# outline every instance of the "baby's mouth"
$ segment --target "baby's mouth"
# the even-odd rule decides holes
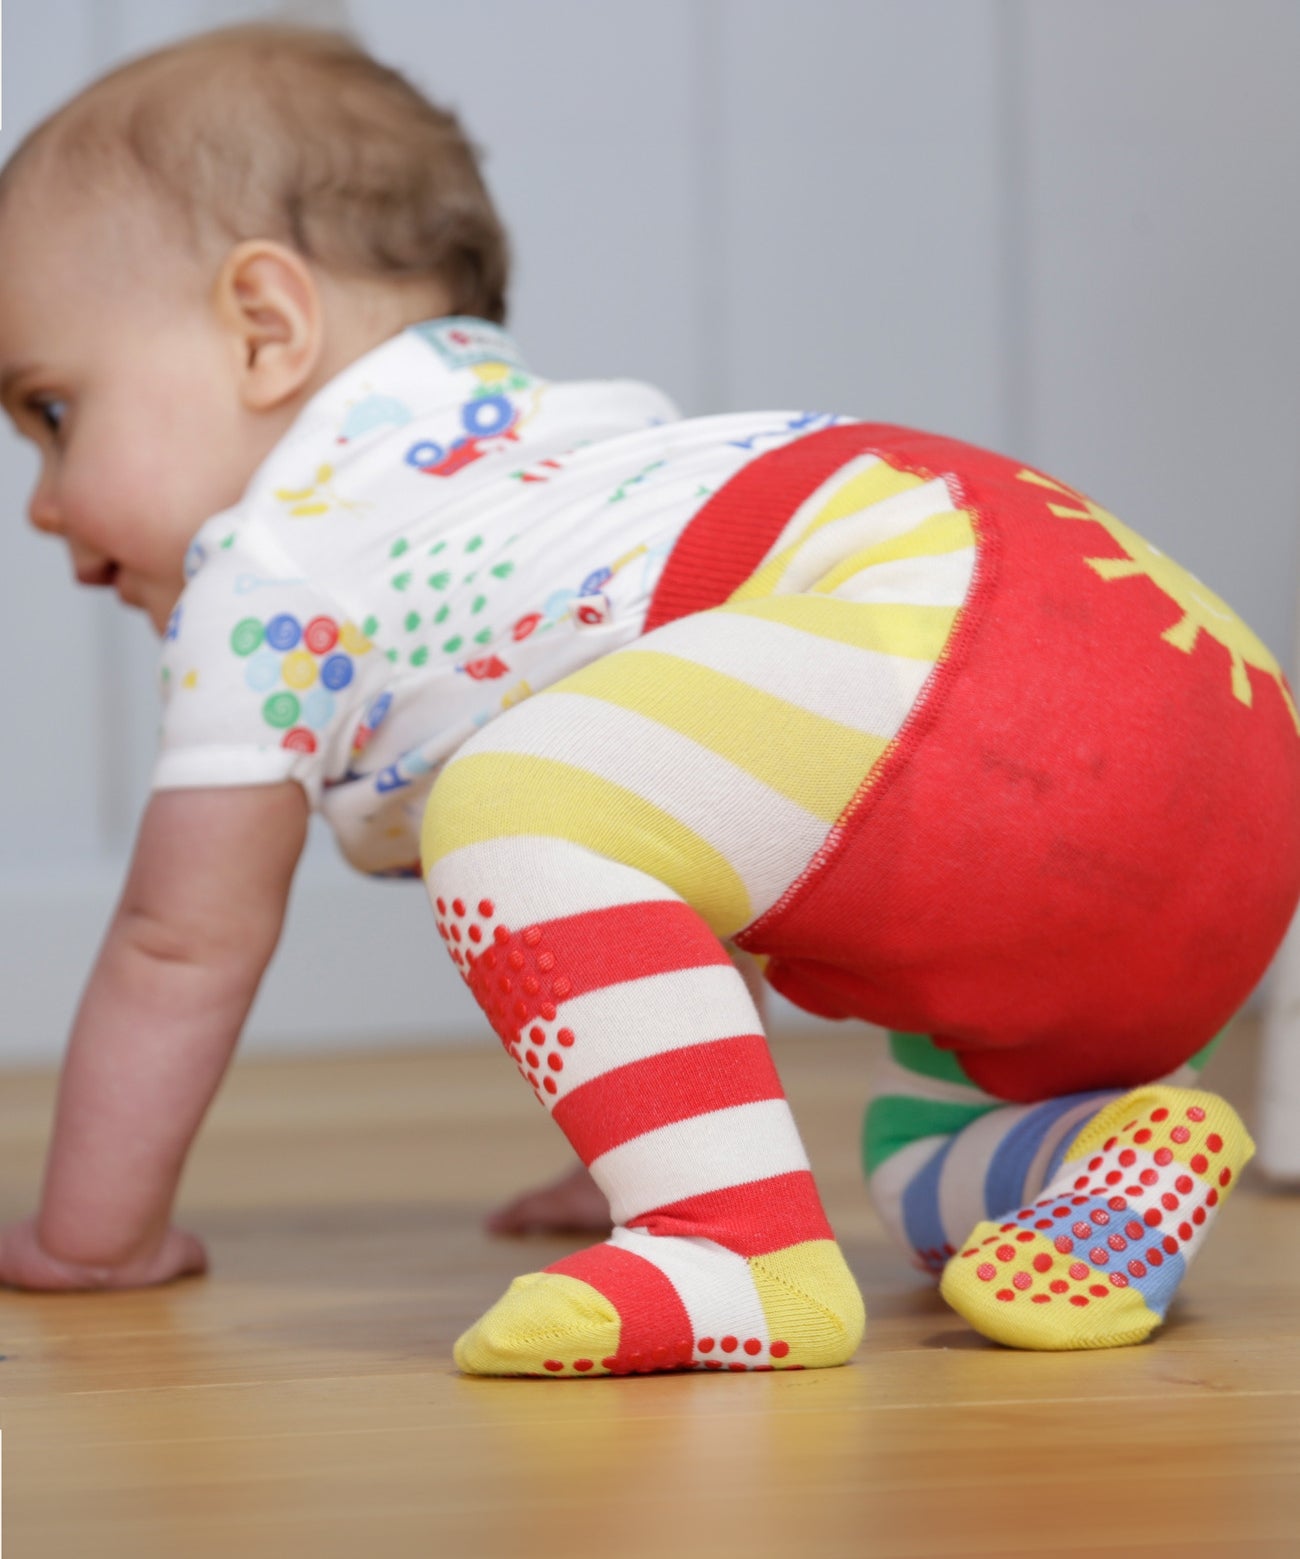
[[[77,579],[80,584],[92,587],[111,587],[116,583],[119,573],[118,564],[106,562],[93,568],[77,570]]]

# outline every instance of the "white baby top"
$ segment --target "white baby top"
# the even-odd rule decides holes
[[[840,419],[814,414],[766,413],[687,420],[656,389],[630,381],[550,383],[528,372],[508,334],[483,320],[443,319],[408,328],[354,363],[317,393],[254,477],[240,503],[202,526],[186,560],[187,585],[166,630],[162,662],[164,710],[155,788],[259,784],[294,778],[329,822],[347,859],[364,871],[382,875],[416,870],[423,808],[439,768],[475,729],[525,697],[638,636],[666,558],[687,522],[713,491],[759,454]]]

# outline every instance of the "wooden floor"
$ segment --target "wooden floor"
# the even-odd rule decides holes
[[[4,1524],[11,1559],[362,1556],[366,1559],[717,1556],[871,1559],[931,1555],[1298,1556],[1300,1543],[1300,1202],[1248,1180],[1200,1259],[1158,1343],[1106,1353],[1031,1355],[1004,1351],[972,1335],[885,1242],[860,1185],[855,1143],[865,1073],[880,1043],[850,1028],[781,1042],[777,1053],[833,1216],[868,1299],[868,1338],[851,1368],[805,1374],[532,1382],[461,1379],[450,1364],[452,1339],[515,1275],[558,1257],[564,1241],[492,1242],[478,1232],[481,1214],[500,1197],[565,1163],[559,1137],[493,1048],[240,1065],[225,1092],[186,1182],[186,1220],[210,1240],[213,1274],[164,1291],[106,1296],[0,1296],[0,1426],[4,1431]],[[47,1076],[0,1077],[0,1217],[30,1209],[52,1088]],[[1214,1063],[1222,1091],[1249,1098],[1252,1034]]]

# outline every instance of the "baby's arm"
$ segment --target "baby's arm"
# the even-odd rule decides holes
[[[305,838],[309,808],[300,786],[286,782],[267,786],[157,792],[146,810],[125,888],[81,1002],[65,1060],[39,1215],[5,1232],[0,1247],[0,1280],[26,1287],[107,1287],[155,1282],[203,1267],[202,1246],[168,1226],[171,1208],[189,1146],[218,1087],[280,933],[291,881]]]

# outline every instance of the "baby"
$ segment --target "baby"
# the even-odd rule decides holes
[[[440,938],[520,1073],[589,1169],[616,1226],[608,1240],[518,1280],[455,1349],[470,1374],[591,1375],[673,1369],[796,1370],[848,1361],[865,1320],[730,947],[753,954],[770,983],[811,1012],[891,1027],[894,1068],[867,1115],[866,1167],[883,1218],[977,1331],[1014,1347],[1097,1348],[1139,1341],[1156,1327],[1252,1148],[1226,1103],[1191,1086],[1201,1054],[1265,969],[1300,894],[1300,745],[1295,707],[1269,651],[1219,600],[1092,500],[1022,464],[931,435],[802,412],[681,419],[660,392],[635,382],[557,384],[537,377],[504,332],[505,241],[458,123],[343,38],[252,27],[210,35],[151,56],[99,81],[30,136],[0,178],[0,381],[5,409],[43,458],[29,517],[68,546],[77,577],[146,612],[162,638],[162,749],[124,890],[74,1023],[38,1216],[3,1232],[0,1278],[33,1289],[160,1283],[204,1267],[203,1247],[169,1220],[182,1167],[275,947],[311,810],[320,811],[359,870],[425,877]]]

